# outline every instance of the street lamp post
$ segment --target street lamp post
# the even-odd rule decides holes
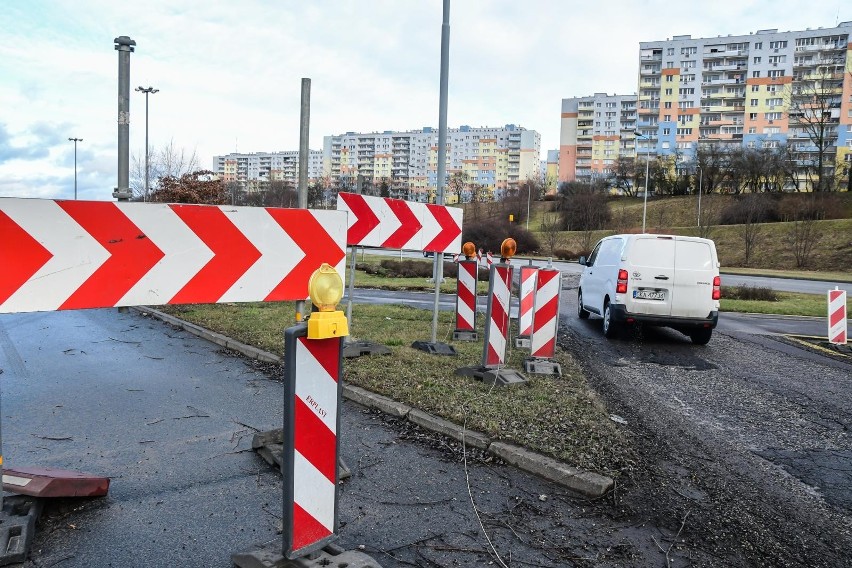
[[[148,95],[156,93],[160,90],[149,86],[146,89],[140,86],[135,89],[136,91],[145,93],[145,180],[143,201],[147,202],[149,190],[149,147],[148,136],[149,132],[148,109]]]
[[[74,142],[74,199],[77,200],[77,142],[82,142],[83,138],[69,137],[68,140]]]
[[[702,167],[698,164],[697,168],[699,172],[699,176],[698,199],[698,207],[697,226],[700,230],[701,210],[701,199],[702,191],[703,171]]]
[[[531,185],[528,181],[527,185],[528,191],[527,216],[526,214],[526,229],[529,230],[529,221],[530,211],[531,189]]]
[[[646,162],[644,195],[643,212],[643,216],[642,231],[644,235],[646,228],[646,221],[647,203],[648,187],[649,167],[649,163],[650,149],[646,147]],[[649,137],[640,133],[639,131],[635,131],[635,135],[638,137],[644,138],[649,141],[651,141]]]

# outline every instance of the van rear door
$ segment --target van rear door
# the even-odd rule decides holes
[[[636,237],[627,253],[628,287],[625,303],[628,313],[668,316],[671,312],[671,302],[675,271],[675,239],[670,236],[641,235]]]
[[[678,317],[687,317],[706,318],[714,308],[712,297],[712,287],[714,278],[717,272],[711,243],[707,241],[676,239],[675,243],[675,268],[674,291],[672,295],[671,315]]]

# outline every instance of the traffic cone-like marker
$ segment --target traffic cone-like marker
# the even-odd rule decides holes
[[[512,283],[512,268],[509,261],[516,251],[516,243],[512,238],[506,238],[501,247],[501,262],[492,264],[490,270],[484,345],[482,365],[478,367],[464,367],[456,370],[456,374],[470,377],[500,386],[513,386],[526,383],[527,379],[516,371],[505,366],[506,352],[510,322],[511,291]]]
[[[463,245],[463,253],[467,259],[458,261],[457,295],[456,310],[456,325],[453,335],[453,340],[468,341],[478,341],[478,335],[476,328],[477,287],[478,271],[478,263],[475,258],[475,247],[473,243],[468,242]]]
[[[306,321],[285,330],[285,394],[283,436],[283,542],[281,546],[266,545],[250,552],[232,555],[232,563],[243,568],[289,566],[287,560],[304,559],[320,565],[379,566],[372,558],[359,551],[340,552],[338,548],[329,546],[337,537],[338,524],[337,505],[339,476],[338,467],[343,338],[348,334],[348,322],[343,312],[335,309],[343,295],[343,282],[334,267],[324,263],[309,279],[309,294],[315,308]]]
[[[556,339],[559,317],[559,296],[561,289],[561,271],[550,267],[539,269],[535,291],[534,308],[531,341],[531,356],[524,360],[524,369],[527,373],[542,374],[557,374],[561,376],[561,366],[553,360],[555,353]]]
[[[835,290],[828,290],[828,337],[829,343],[837,345],[846,345],[847,339],[846,292],[835,286]]]
[[[518,317],[519,325],[519,332],[514,345],[519,348],[530,348],[530,339],[533,329],[533,322],[534,300],[535,296],[538,267],[530,265],[520,267],[519,306],[519,313]]]

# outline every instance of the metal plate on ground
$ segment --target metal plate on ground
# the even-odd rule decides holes
[[[410,347],[426,352],[430,354],[452,356],[457,356],[458,354],[453,346],[439,342],[414,341]]]
[[[278,429],[256,433],[253,437],[252,442],[252,448],[270,465],[280,471],[283,457],[283,429]],[[338,477],[341,480],[351,477],[351,471],[340,456],[338,459]]]
[[[461,376],[467,376],[483,382],[486,384],[494,384],[501,387],[521,386],[528,383],[528,379],[514,369],[504,367],[502,368],[496,368],[485,366],[477,367],[463,367],[455,370],[455,374]]]
[[[110,482],[109,478],[75,471],[43,467],[18,467],[16,468],[4,468],[2,478],[3,490],[13,493],[46,498],[69,497],[95,497],[107,495]]]
[[[560,364],[549,359],[537,358],[533,357],[524,359],[524,369],[526,373],[554,375],[562,376],[561,368]]]
[[[453,331],[453,341],[478,341],[478,333],[474,331],[458,330]]]
[[[344,358],[354,358],[366,355],[388,355],[392,352],[389,348],[383,345],[368,341],[352,341],[348,342],[344,341],[343,353],[342,354]]]
[[[344,551],[340,552],[330,547],[303,558],[288,560],[282,555],[280,543],[275,542],[262,545],[243,553],[231,554],[231,562],[239,568],[312,568],[316,567],[335,568],[382,568],[380,564],[368,555],[358,551]]]

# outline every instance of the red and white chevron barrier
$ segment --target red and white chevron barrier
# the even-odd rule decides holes
[[[487,253],[487,266],[490,267],[492,266],[494,262],[492,253],[489,250]]]
[[[349,212],[347,236],[347,244],[351,246],[364,246],[406,250],[455,253],[461,250],[461,236],[463,217],[463,212],[460,208],[406,201],[397,199],[366,196],[346,192],[338,194],[337,210]]]
[[[848,342],[847,327],[846,296],[845,290],[836,289],[828,291],[828,339],[830,343],[844,345]]]
[[[516,347],[530,348],[530,339],[533,329],[533,314],[537,275],[539,268],[534,266],[520,266],[520,273],[519,300],[519,332],[516,341]]]
[[[463,260],[458,262],[457,296],[456,309],[456,327],[453,334],[453,340],[475,341],[479,338],[476,329],[477,283],[478,275],[478,262],[474,260]]]
[[[505,362],[509,328],[509,320],[511,300],[512,268],[509,264],[498,263],[491,266],[487,307],[483,360],[483,366],[488,367],[502,366]]]
[[[285,465],[284,472],[284,553],[290,560],[320,549],[333,539],[337,528],[338,440],[342,338],[320,339],[307,339],[307,324],[301,324],[287,329],[285,333],[285,384],[287,389],[284,422]]]
[[[0,198],[0,313],[24,312],[143,305],[256,301],[304,300],[308,295],[308,278],[325,261],[333,266],[343,275],[345,256],[346,215],[336,211],[219,206]]]
[[[559,316],[559,296],[561,289],[561,271],[550,268],[541,268],[538,273],[535,296],[535,303],[533,321],[533,329],[531,339],[531,356],[524,361],[525,371],[538,374],[556,374],[561,375],[561,366],[552,360],[555,355],[555,350]]]

